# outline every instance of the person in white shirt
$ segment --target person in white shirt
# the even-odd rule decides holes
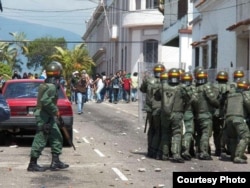
[[[138,73],[136,72],[135,71],[131,77],[131,98],[132,102],[136,102],[137,100],[138,83],[139,79],[138,81]]]

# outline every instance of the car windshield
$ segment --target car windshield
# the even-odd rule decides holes
[[[3,94],[6,99],[11,98],[36,98],[38,94],[38,88],[41,83],[39,82],[20,82],[16,83],[9,83],[6,88],[5,92]],[[62,90],[60,87],[59,94],[59,98],[64,98],[64,95]]]

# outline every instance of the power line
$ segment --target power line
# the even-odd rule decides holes
[[[88,44],[91,43],[142,43],[145,41],[65,41],[65,43],[84,43]],[[19,43],[26,42],[24,43],[35,42],[33,41],[24,41],[8,40],[0,40],[0,42],[12,43],[15,42],[21,42]],[[64,43],[64,42],[57,41],[53,41],[53,43]],[[44,41],[40,41],[42,43]],[[36,41],[36,42],[40,42],[38,41]]]

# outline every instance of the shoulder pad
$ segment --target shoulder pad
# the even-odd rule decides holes
[[[151,77],[149,78],[148,78],[147,82],[150,84],[155,84],[157,81],[155,78]]]

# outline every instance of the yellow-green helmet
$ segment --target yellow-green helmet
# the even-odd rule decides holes
[[[233,74],[233,77],[235,81],[239,79],[244,77],[244,71],[242,70],[235,70]]]
[[[227,82],[228,80],[228,73],[225,71],[220,71],[217,73],[216,80],[216,81],[221,82]]]
[[[238,80],[237,83],[237,87],[238,89],[247,90],[249,89],[250,85],[249,81],[243,78],[242,78]]]
[[[197,66],[193,71],[193,75],[195,76],[198,71],[203,70],[205,69],[201,66]]]
[[[161,81],[165,81],[166,80],[167,82],[168,78],[168,72],[166,71],[162,72],[160,75],[160,79]]]
[[[47,77],[51,77],[60,78],[60,77],[62,74],[63,69],[61,63],[55,61],[51,62],[51,63],[47,65],[46,69],[46,73]]]
[[[201,70],[197,71],[195,75],[196,83],[199,84],[203,84],[207,83],[208,78],[208,74],[206,70]]]
[[[171,68],[168,72],[168,82],[172,84],[175,84],[180,82],[180,73],[179,69],[175,68]]]
[[[191,72],[184,72],[181,76],[181,82],[186,85],[191,85],[193,80],[193,77]]]
[[[155,65],[153,69],[154,75],[156,78],[159,78],[161,73],[165,71],[166,70],[164,65],[158,63],[158,64]]]

